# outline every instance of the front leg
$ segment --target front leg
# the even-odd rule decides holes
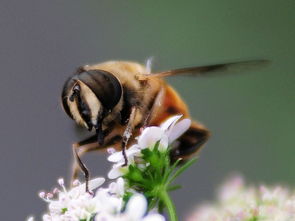
[[[126,149],[128,142],[128,141],[130,138],[135,125],[135,120],[137,109],[136,107],[132,107],[131,112],[129,117],[127,126],[123,134],[121,146],[122,150],[122,153],[125,161],[123,165],[121,166],[126,166],[128,165],[128,161],[126,153]]]
[[[81,157],[86,153],[90,151],[96,150],[100,149],[100,146],[97,141],[97,135],[95,135],[77,143],[73,144],[73,149],[74,159],[72,173],[72,181],[77,178],[79,170],[80,170],[84,173],[85,181],[86,192],[91,193],[88,186],[90,174],[89,171],[84,163],[82,162]]]
[[[86,167],[83,163],[81,159],[83,155],[89,152],[96,151],[103,151],[108,147],[117,143],[122,140],[122,136],[115,134],[114,135],[110,137],[105,141],[104,145],[99,145],[97,141],[97,135],[94,135],[88,138],[77,143],[73,144],[73,151],[75,159],[74,158],[72,173],[72,181],[74,181],[78,176],[79,169],[83,171],[84,175],[88,173],[89,177],[89,173]],[[107,133],[108,132],[104,133],[107,134]]]
[[[99,145],[97,141],[97,136],[95,135],[92,136],[79,142],[73,144],[72,148],[73,148],[74,157],[72,169],[72,180],[73,182],[76,178],[77,180],[79,170],[82,170],[84,174],[86,173],[90,174],[89,173],[87,169],[83,163],[82,162],[81,157],[86,153],[90,151],[99,149]],[[84,165],[84,166],[81,166],[81,162]]]
[[[73,147],[74,156],[75,158],[75,162],[77,162],[76,165],[78,162],[79,167],[83,172],[84,173],[85,181],[86,192],[90,193],[91,194],[90,190],[89,192],[89,187],[88,182],[89,184],[89,178],[90,174],[89,171],[85,165],[82,161],[78,153],[77,148]]]

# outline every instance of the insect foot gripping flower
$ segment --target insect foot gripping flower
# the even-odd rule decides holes
[[[228,181],[221,187],[218,198],[216,203],[204,205],[196,209],[186,221],[205,221],[209,220],[216,221],[221,221],[225,220],[230,221],[295,221],[295,192],[291,193],[288,189],[280,186],[272,187],[261,186],[258,188],[245,186],[243,179],[240,177],[234,177]]]
[[[111,180],[118,177],[123,177],[127,187],[125,194],[125,198],[132,196],[133,192],[127,190],[135,190],[144,194],[148,200],[148,208],[152,209],[155,208],[162,212],[166,208],[171,221],[177,220],[174,206],[168,194],[169,191],[179,188],[179,186],[173,186],[172,183],[179,174],[180,174],[193,163],[196,159],[187,162],[177,169],[180,159],[171,165],[170,156],[171,144],[177,139],[190,127],[191,121],[188,119],[179,120],[183,116],[179,115],[169,119],[159,127],[154,126],[145,128],[142,133],[137,139],[138,142],[125,151],[128,159],[128,167],[121,167],[124,163],[124,158],[122,152],[117,152],[110,150],[111,154],[107,159],[114,164],[108,176]],[[128,206],[126,212],[128,212]]]

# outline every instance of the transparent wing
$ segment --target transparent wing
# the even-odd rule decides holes
[[[243,71],[243,72],[254,69],[254,70],[258,68],[263,67],[269,64],[271,62],[267,60],[250,60],[248,61],[242,61],[226,63],[216,64],[203,66],[199,66],[183,68],[171,70],[160,72],[152,73],[151,76],[162,77],[178,75],[186,75],[199,76],[212,74],[217,73],[231,73]]]

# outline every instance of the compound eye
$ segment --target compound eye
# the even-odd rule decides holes
[[[63,108],[67,115],[73,119],[73,115],[72,114],[69,106],[68,103],[69,96],[71,96],[73,92],[72,91],[73,86],[75,85],[77,81],[71,77],[65,82],[65,83],[63,87],[62,94],[62,104]]]
[[[122,96],[122,86],[118,79],[112,74],[109,72],[102,70],[91,70],[80,73],[77,78],[90,88],[95,95],[96,95],[103,107],[106,111],[110,111],[117,105],[120,100]]]

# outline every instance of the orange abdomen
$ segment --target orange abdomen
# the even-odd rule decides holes
[[[170,86],[166,84],[164,86],[164,95],[161,104],[156,112],[156,116],[152,119],[150,125],[159,125],[170,117],[175,115],[182,114],[184,118],[189,118],[189,112],[187,106],[176,91]]]

